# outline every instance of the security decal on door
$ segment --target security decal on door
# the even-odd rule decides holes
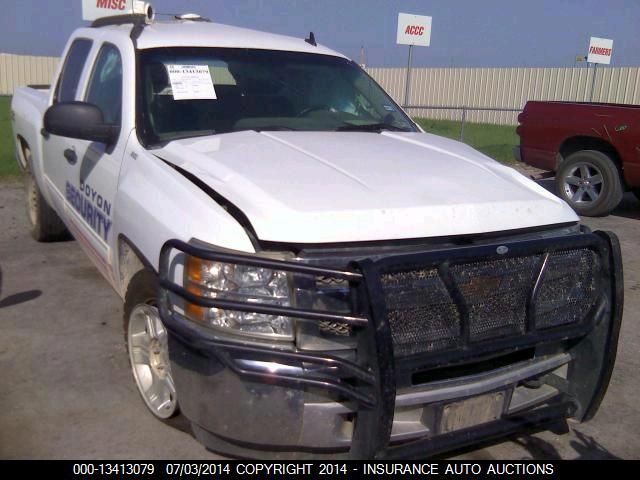
[[[89,185],[81,182],[79,189],[66,181],[66,199],[94,231],[106,241],[113,221],[110,219],[111,203],[103,198],[98,192]]]

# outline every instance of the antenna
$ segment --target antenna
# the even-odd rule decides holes
[[[305,38],[305,42],[306,42],[313,46],[317,46],[314,33],[311,31],[308,38]]]

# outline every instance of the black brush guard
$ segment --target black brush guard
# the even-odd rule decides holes
[[[507,434],[569,416],[588,421],[595,413],[606,391],[613,368],[622,316],[623,294],[622,265],[619,243],[614,233],[598,231],[551,238],[396,255],[373,261],[368,259],[352,262],[347,269],[339,270],[253,256],[224,253],[176,240],[165,242],[160,259],[160,315],[171,335],[207,356],[212,356],[246,381],[318,391],[335,400],[355,404],[357,413],[350,449],[335,456],[345,458],[418,458]],[[394,357],[392,336],[380,278],[386,272],[436,267],[446,281],[451,266],[467,261],[499,259],[537,254],[544,255],[572,249],[590,249],[600,260],[598,287],[600,293],[598,301],[583,321],[539,331],[532,320],[535,310],[533,303],[545,262],[541,263],[528,300],[526,328],[522,335],[472,342],[469,337],[469,313],[462,296],[451,291],[462,321],[462,343],[456,349],[408,356],[401,358]],[[454,432],[397,445],[389,444],[397,389],[412,372],[518,351],[531,346],[589,338],[586,355],[597,355],[595,371],[592,364],[582,373],[591,377],[592,390],[566,392],[547,406],[503,417],[499,420],[460,432]],[[211,261],[251,266],[347,281],[351,287],[353,314],[242,302],[194,295],[171,280],[176,261],[171,253],[175,251]],[[356,359],[351,361],[336,355],[277,346],[277,341],[269,345],[238,336],[236,341],[221,340],[206,328],[179,315],[173,309],[171,293],[197,306],[295,317],[297,321],[342,323],[351,326],[357,340]],[[308,367],[292,373],[266,372],[238,360],[303,364]],[[253,449],[229,442],[230,454],[243,456]],[[282,455],[277,458],[298,458],[297,455]]]

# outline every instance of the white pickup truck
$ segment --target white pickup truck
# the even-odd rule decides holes
[[[293,38],[217,24],[194,15],[161,22],[136,14],[101,19],[72,33],[51,90],[18,88],[12,102],[15,153],[26,174],[28,211],[35,240],[49,242],[70,232],[124,301],[124,329],[134,380],[149,410],[160,420],[183,414],[191,423],[195,437],[210,449],[236,456],[263,458],[417,458],[568,417],[583,421],[594,415],[607,388],[615,357],[622,312],[621,250],[613,233],[588,231],[568,205],[532,181],[463,144],[423,132],[379,86],[352,61],[309,38]]]

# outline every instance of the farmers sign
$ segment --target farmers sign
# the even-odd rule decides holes
[[[606,39],[595,37],[591,37],[588,53],[587,62],[591,63],[610,64],[612,53],[613,39]]]
[[[403,13],[399,13],[398,18],[397,43],[399,44],[425,46],[429,46],[430,44],[432,17],[428,16],[422,16]]]

